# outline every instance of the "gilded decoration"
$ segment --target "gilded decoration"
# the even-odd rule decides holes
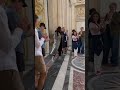
[[[40,22],[45,22],[45,13],[44,4],[44,0],[35,0],[35,14],[37,14],[39,16]]]

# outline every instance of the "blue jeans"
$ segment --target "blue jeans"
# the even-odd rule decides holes
[[[84,54],[84,44],[82,44],[81,49],[81,53]]]
[[[84,54],[84,43],[81,42],[78,47],[78,53]]]
[[[81,48],[82,44],[81,40],[78,45],[78,53],[81,53]]]
[[[112,39],[111,37],[112,41],[112,46],[111,51],[112,51],[111,64],[115,66],[119,65],[118,64],[119,54],[119,33],[116,33],[112,34]]]

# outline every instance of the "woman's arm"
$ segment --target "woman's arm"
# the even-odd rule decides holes
[[[99,26],[97,29],[96,24],[92,23],[91,24],[90,22],[89,27],[91,34],[95,34],[99,32],[100,30]]]

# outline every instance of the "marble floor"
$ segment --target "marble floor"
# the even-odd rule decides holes
[[[72,55],[71,50],[68,50],[66,55],[60,56],[62,57],[57,57],[57,58],[53,60],[53,58],[49,59],[49,62],[47,63],[46,64],[48,68],[48,72],[47,77],[44,88],[44,90],[85,90],[85,57],[84,55],[80,55],[77,57],[73,59],[72,60]]]
[[[118,67],[106,66],[102,66],[102,74],[97,76],[95,75],[93,71],[89,71],[88,74],[88,75],[87,90],[120,90],[120,64]],[[89,65],[93,68],[92,66],[94,65]]]

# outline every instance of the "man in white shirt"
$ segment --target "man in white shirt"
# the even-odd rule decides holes
[[[40,40],[39,38],[38,31],[35,27],[35,74],[37,78],[38,76],[38,71],[40,74],[40,76],[38,80],[37,90],[42,90],[43,88],[46,77],[46,73],[47,75],[46,71],[46,67],[44,59],[42,53],[42,45],[43,45],[46,38],[46,37],[43,38],[42,36]],[[35,25],[36,27],[38,20],[38,18],[35,14]]]
[[[5,0],[0,0],[0,33],[1,31],[0,36],[0,43],[1,41],[0,46],[0,90],[24,90],[24,87],[21,81],[19,73],[17,68],[16,61],[15,49],[19,42],[20,42],[22,33],[23,33],[23,31],[26,26],[21,22],[20,23],[18,27],[14,29],[16,30],[15,31],[12,36],[11,34],[8,26],[8,21],[6,13],[3,6],[4,6]],[[4,48],[6,49],[2,49],[2,47]],[[1,44],[4,43],[4,45]]]

